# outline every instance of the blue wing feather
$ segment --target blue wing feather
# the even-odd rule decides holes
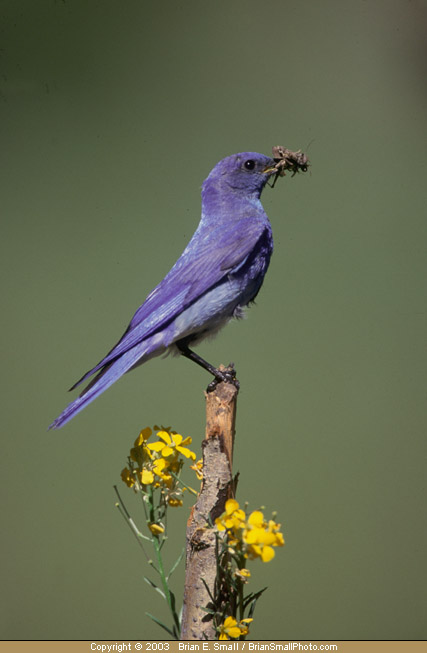
[[[75,388],[86,379],[109,363],[164,327],[195,301],[244,262],[264,233],[269,227],[263,219],[243,218],[237,221],[219,225],[214,229],[194,248],[194,239],[199,239],[199,231],[196,232],[183,254],[161,283],[148,295],[145,301],[135,314],[122,338],[104,358],[81,378],[71,389]]]

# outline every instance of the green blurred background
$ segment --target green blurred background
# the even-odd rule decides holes
[[[309,174],[286,178],[264,192],[263,202],[273,226],[276,250],[263,288],[246,321],[232,324],[215,339],[197,350],[214,364],[235,362],[240,380],[235,468],[241,472],[238,499],[278,512],[287,543],[270,564],[253,563],[252,588],[270,587],[258,606],[249,638],[413,639],[426,637],[426,530],[425,526],[426,400],[426,251],[427,2],[380,0],[181,2],[56,0],[0,1],[1,245],[3,323],[1,380],[2,412],[2,600],[0,637],[14,639],[163,638],[162,631],[144,615],[145,610],[164,616],[162,601],[142,580],[146,567],[140,551],[116,509],[113,489],[139,428],[161,422],[190,437],[197,452],[204,432],[204,389],[210,378],[186,359],[155,360],[124,378],[59,433],[45,430],[71,398],[65,390],[111,348],[148,292],[161,280],[187,243],[200,218],[200,185],[219,158],[250,149],[270,154],[273,144],[308,151],[312,164]],[[183,544],[187,510],[176,511],[171,546],[177,554]],[[121,490],[136,519],[138,512],[131,490]],[[183,576],[176,574],[175,589],[179,595]]]

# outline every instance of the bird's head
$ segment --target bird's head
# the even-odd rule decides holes
[[[244,152],[229,156],[220,161],[213,169],[204,183],[204,191],[206,187],[221,193],[225,192],[259,198],[262,191],[270,176],[276,173],[275,165],[275,161],[271,158],[265,155],[253,152]]]

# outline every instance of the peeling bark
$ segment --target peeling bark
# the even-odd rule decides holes
[[[181,633],[181,640],[216,640],[216,633],[212,623],[212,616],[204,611],[203,607],[209,607],[210,597],[204,581],[213,595],[217,566],[215,551],[215,534],[209,523],[213,524],[216,518],[224,512],[227,499],[234,496],[234,486],[232,472],[232,464],[235,429],[236,404],[238,389],[234,384],[222,382],[218,384],[214,391],[206,393],[206,435],[202,444],[203,454],[203,479],[201,492],[196,503],[191,512],[187,525],[186,548],[186,572]]]

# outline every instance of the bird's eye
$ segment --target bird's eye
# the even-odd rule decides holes
[[[248,170],[253,170],[255,167],[255,161],[251,159],[246,161],[245,160],[244,167]]]

